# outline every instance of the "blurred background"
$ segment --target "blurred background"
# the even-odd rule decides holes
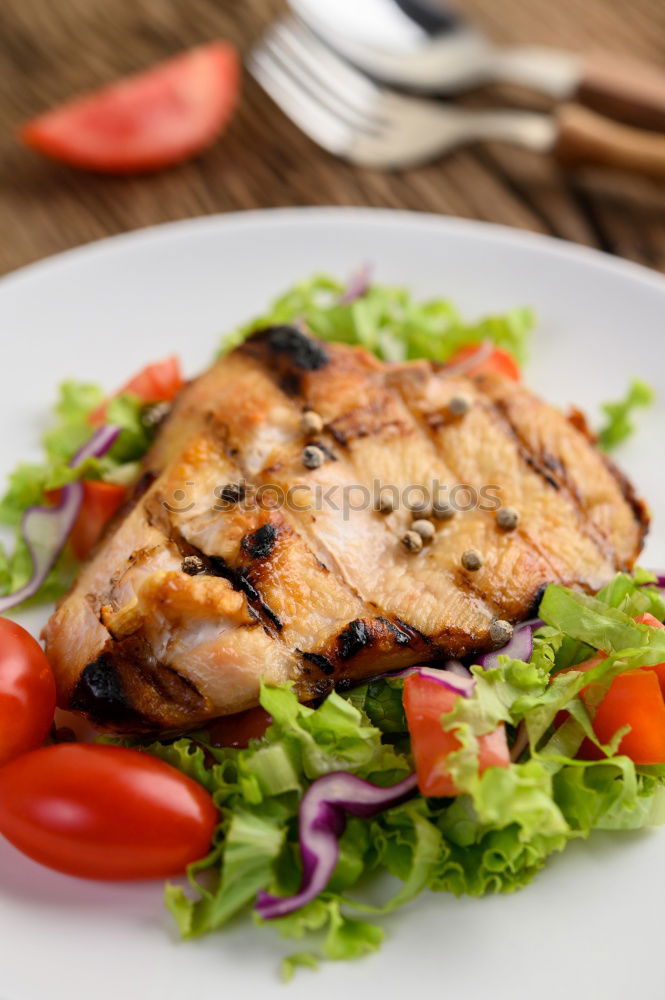
[[[243,59],[285,5],[277,0],[0,0],[0,274],[73,246],[127,230],[191,216],[268,207],[302,205],[365,205],[434,212],[495,222],[554,235],[609,251],[665,271],[665,181],[602,167],[561,168],[549,157],[489,141],[416,168],[385,171],[350,165],[315,145],[280,110],[246,71],[240,101],[227,131],[208,149],[190,161],[150,175],[117,177],[87,173],[41,157],[18,142],[17,126],[68,99],[145,68],[188,47],[222,37],[236,46]],[[547,45],[579,52],[601,49],[645,60],[665,72],[665,3],[661,0],[499,0],[456,0],[456,7],[497,44]],[[482,89],[458,100],[469,107],[511,105],[547,110],[552,102],[531,92],[518,93],[505,87]]]

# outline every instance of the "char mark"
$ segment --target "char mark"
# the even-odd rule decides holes
[[[324,675],[329,676],[333,675],[335,672],[334,664],[325,655],[308,652],[301,652],[303,659],[315,665]]]
[[[249,605],[263,625],[267,633],[274,636],[275,632],[280,632],[283,628],[282,621],[263,599],[260,593],[248,577],[246,569],[233,569],[221,557],[213,556],[203,556],[207,561],[210,574],[227,579],[235,589],[245,594]]]
[[[102,723],[113,721],[114,724],[134,726],[145,721],[132,705],[123,686],[122,680],[110,655],[102,653],[96,660],[88,664],[79,676],[70,701],[70,707],[75,710],[84,712],[92,719]]]
[[[372,643],[372,633],[366,622],[361,619],[356,619],[350,623],[338,636],[338,654],[340,659],[344,661],[350,659]]]
[[[265,329],[254,334],[252,339],[265,340],[269,351],[288,360],[296,368],[303,372],[320,370],[329,363],[329,356],[321,344],[306,334],[296,326],[288,325],[281,325]]]
[[[272,553],[278,534],[278,530],[274,525],[267,523],[252,533],[244,536],[241,543],[243,551],[247,553],[252,559],[263,559],[268,557]]]
[[[432,639],[413,626],[396,617],[393,622],[389,623],[392,632],[395,630],[400,633],[400,637],[397,641],[401,644],[432,646]]]
[[[171,667],[157,660],[150,645],[143,635],[135,634],[119,641],[110,640],[97,659],[86,666],[79,677],[69,703],[71,708],[83,712],[97,725],[122,731],[150,733],[157,730],[186,728],[199,720],[206,709],[205,700],[192,682]]]
[[[261,623],[267,633],[273,637],[282,630],[283,624],[280,619],[263,599],[259,591],[248,578],[249,570],[231,568],[222,557],[208,555],[185,540],[179,531],[173,531],[171,539],[178,549],[183,558],[195,560],[195,575],[202,573],[227,579],[234,589],[245,594],[250,608]],[[194,569],[194,561],[191,568]]]
[[[596,546],[601,555],[618,569],[624,568],[613,545],[601,529],[588,514],[584,508],[577,486],[566,465],[559,459],[544,451],[534,453],[518,427],[511,418],[508,405],[503,399],[489,400],[489,404],[498,424],[513,441],[521,457],[549,486],[558,491],[564,491],[577,513],[578,527]],[[620,473],[613,469],[616,480],[627,502],[631,503],[628,494],[631,488],[624,489]],[[639,504],[630,504],[642,531],[646,532],[646,527],[640,515]]]
[[[390,633],[394,637],[395,641],[398,646],[407,646],[411,644],[412,640],[408,633],[394,623],[384,618],[380,618],[376,620],[381,623]]]

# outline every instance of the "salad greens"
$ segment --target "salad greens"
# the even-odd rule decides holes
[[[253,319],[224,338],[222,353],[240,343],[257,328],[302,320],[319,338],[365,347],[384,360],[394,362],[420,358],[445,361],[461,348],[489,341],[509,352],[521,365],[526,361],[528,340],[535,323],[533,311],[527,308],[516,308],[471,324],[463,320],[454,305],[447,299],[417,301],[407,289],[370,283],[361,296],[349,302],[343,302],[345,285],[327,275],[316,275],[297,284],[275,300],[266,313]]]
[[[472,668],[476,683],[470,698],[460,698],[441,724],[456,734],[461,747],[448,758],[448,769],[462,794],[453,799],[427,799],[417,796],[370,819],[349,818],[341,839],[339,861],[326,891],[292,915],[270,921],[283,937],[315,942],[287,959],[283,971],[287,977],[299,966],[314,967],[320,958],[349,960],[377,949],[384,937],[385,917],[426,890],[476,896],[517,890],[529,882],[553,853],[596,830],[638,829],[665,822],[665,777],[658,768],[637,766],[616,752],[623,730],[605,747],[598,742],[579,692],[593,680],[603,691],[621,673],[665,661],[665,631],[634,623],[633,616],[649,611],[665,618],[665,600],[650,575],[639,570],[634,577],[620,573],[595,599],[557,585],[547,588],[539,611],[545,624],[537,631],[529,663],[502,656],[497,669]],[[205,732],[142,748],[199,781],[211,792],[222,816],[211,855],[191,867],[189,892],[173,884],[166,888],[166,904],[186,939],[216,930],[250,907],[261,889],[286,896],[296,892],[300,878],[297,819],[301,795],[317,777],[342,770],[382,786],[394,785],[413,771],[409,737],[402,705],[403,677],[373,680],[344,694],[332,693],[316,708],[301,705],[288,686],[262,685],[261,704],[273,720],[264,737],[241,750],[212,747]],[[504,722],[516,757],[511,766],[478,772],[478,737]],[[397,885],[380,903],[367,901],[367,878],[380,873],[392,875]],[[609,655],[589,672],[558,672],[593,655],[599,647]],[[589,761],[574,758],[586,737],[600,749],[601,760]]]
[[[654,400],[653,390],[644,381],[637,379],[633,379],[624,398],[616,402],[607,402],[602,406],[606,419],[598,434],[599,446],[604,450],[611,450],[631,436],[635,429],[632,419],[632,414],[636,409],[650,406]]]
[[[13,546],[9,554],[0,543],[0,597],[21,589],[31,576],[32,564],[27,545],[20,529],[21,519],[28,508],[44,504],[49,493],[77,480],[100,480],[124,485],[129,484],[136,478],[139,462],[149,447],[154,432],[143,420],[145,405],[138,398],[126,393],[110,401],[107,409],[108,421],[120,427],[121,432],[110,451],[101,458],[90,458],[73,469],[68,463],[94,432],[88,417],[105,398],[102,389],[95,385],[70,381],[62,383],[54,409],[54,421],[42,438],[44,457],[40,463],[20,463],[9,476],[8,487],[0,502],[0,524],[10,529],[14,536]],[[69,588],[76,572],[76,563],[70,552],[65,549],[39,592],[39,600],[54,600]]]

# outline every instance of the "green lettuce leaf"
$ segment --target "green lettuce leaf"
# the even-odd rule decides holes
[[[79,479],[100,480],[128,486],[136,478],[139,462],[150,445],[155,432],[143,422],[144,405],[136,396],[125,394],[113,399],[108,405],[108,421],[119,426],[121,431],[110,452],[100,459],[92,458],[73,469],[68,464],[93,431],[87,416],[103,401],[104,395],[99,386],[69,381],[62,384],[54,409],[54,423],[43,435],[44,460],[39,463],[20,463],[9,476],[7,489],[0,500],[0,523],[13,530],[14,540],[11,553],[0,547],[0,597],[17,591],[30,577],[32,569],[30,557],[20,531],[21,520],[28,507],[48,503],[47,494]],[[71,553],[65,551],[33,601],[54,600],[69,589],[75,575],[76,565]]]
[[[486,671],[474,666],[475,689],[469,698],[460,698],[440,724],[455,733],[460,748],[448,756],[447,766],[461,794],[453,799],[413,798],[370,819],[349,818],[340,842],[339,861],[328,886],[315,900],[289,916],[268,923],[254,916],[256,926],[270,926],[284,937],[308,943],[283,962],[282,974],[289,979],[298,968],[315,968],[320,960],[356,959],[378,948],[386,932],[378,921],[427,890],[477,896],[515,891],[528,883],[553,853],[596,830],[637,829],[665,821],[665,766],[639,768],[617,752],[624,728],[602,749],[607,757],[597,761],[576,760],[575,755],[585,736],[598,744],[581,691],[591,680],[602,690],[619,673],[663,656],[662,632],[635,624],[630,616],[652,580],[640,571],[632,578],[620,573],[596,599],[559,587],[548,588],[540,611],[546,624],[536,632],[533,653],[528,663],[500,656],[498,668]],[[250,907],[260,889],[286,896],[297,891],[301,875],[297,820],[300,797],[313,780],[331,771],[346,770],[379,784],[393,784],[412,770],[409,736],[402,704],[403,678],[374,680],[343,695],[332,693],[316,708],[300,704],[289,686],[262,685],[260,702],[273,718],[265,736],[242,751],[211,747],[204,732],[191,739],[144,747],[202,783],[212,794],[222,817],[210,856],[189,869],[190,888],[167,886],[166,902],[184,936],[192,937],[216,930]],[[478,739],[502,723],[514,741],[521,732],[525,738],[519,761],[478,773]],[[585,675],[573,669],[583,652],[604,647],[609,655]],[[383,874],[398,882],[384,880],[367,896],[368,876]]]
[[[606,403],[602,406],[606,419],[598,434],[599,447],[607,451],[613,449],[630,437],[635,429],[632,416],[636,409],[650,406],[654,400],[653,390],[642,380],[634,379],[631,383],[625,397],[619,401]]]
[[[419,302],[404,288],[374,284],[359,298],[349,304],[340,304],[345,286],[326,275],[315,275],[311,279],[298,283],[274,301],[266,312],[227,336],[223,343],[223,352],[231,349],[260,327],[290,323],[300,319],[321,339],[363,346],[388,362],[419,358],[445,361],[462,347],[489,340],[511,353],[520,363],[524,363],[529,335],[534,325],[532,310],[520,308],[473,323],[465,322],[449,300],[437,299]]]

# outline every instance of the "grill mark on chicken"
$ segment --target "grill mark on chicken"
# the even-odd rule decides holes
[[[267,557],[271,554],[277,538],[278,531],[274,525],[267,523],[251,534],[243,537],[241,544],[243,550],[253,559],[262,559]]]
[[[500,425],[498,409],[486,402],[501,394],[497,387],[446,378],[444,383],[481,401],[475,406],[510,461],[515,486],[526,483],[521,527],[509,537],[497,529],[492,513],[471,511],[439,526],[434,541],[419,555],[406,554],[399,539],[410,519],[402,510],[385,517],[372,510],[352,512],[347,521],[333,511],[247,510],[240,503],[188,513],[169,513],[162,504],[185,480],[195,480],[202,493],[219,484],[246,482],[248,487],[367,483],[380,465],[393,482],[429,481],[430,473],[458,483],[455,441],[461,441],[467,466],[477,450],[479,476],[497,465],[471,413],[456,421],[442,408],[423,406],[430,388],[436,397],[444,384],[440,370],[426,362],[390,367],[357,349],[334,345],[324,348],[295,327],[260,333],[183,391],[144,462],[145,470],[161,469],[128,516],[115,527],[47,627],[47,649],[58,678],[60,704],[75,704],[103,726],[136,731],[175,731],[256,703],[260,674],[276,682],[291,677],[301,698],[317,698],[371,675],[488,648],[488,624],[497,614],[514,619],[528,615],[546,583],[561,580],[587,588],[603,583],[612,570],[585,534],[586,525],[614,509],[643,525],[644,507],[612,471],[600,502],[584,493],[584,479],[569,477],[578,491],[579,510],[565,489],[542,483],[542,472],[559,482],[567,440],[556,421],[550,449],[518,444]],[[321,469],[303,468],[301,417],[304,407],[320,412],[325,428],[317,442],[329,452]],[[460,571],[459,557],[470,542],[482,549],[487,561],[478,576]],[[637,551],[628,527],[604,538],[627,564]],[[600,464],[588,443],[570,451],[573,471],[584,461]],[[553,411],[533,398],[533,411],[546,429]],[[540,470],[530,471],[522,451],[540,456]],[[525,391],[508,383],[501,391],[521,399]],[[189,577],[182,564],[187,557],[196,561],[196,573]],[[538,490],[557,499],[540,510]],[[548,536],[566,541],[560,557]],[[78,630],[79,644],[65,641],[70,628]],[[560,515],[569,508],[576,513],[570,526]],[[530,514],[539,526],[529,533]]]
[[[492,428],[498,430],[515,455],[543,481],[548,489],[554,487],[553,492],[563,498],[556,503],[566,502],[566,517],[574,517],[581,531],[608,566],[615,569],[615,562],[607,557],[604,536],[598,532],[588,516],[584,518],[567,493],[544,466],[555,467],[557,463],[550,455],[546,463],[537,461],[501,413],[493,404],[493,400],[477,395],[486,380],[473,379],[476,395],[472,409],[485,416],[488,423],[477,431],[481,439]],[[547,569],[547,582],[576,583],[575,571],[569,566],[563,567],[551,543],[546,549],[536,534],[528,529],[528,522],[523,521],[520,529],[503,540],[505,544],[518,545],[525,542],[524,552],[538,556],[543,568]],[[542,585],[534,578],[531,598],[525,591],[519,610],[501,598],[494,583],[491,590],[481,577],[474,574],[465,574],[458,571],[456,578],[457,586],[464,586],[484,601],[492,600],[498,604],[498,615],[509,620],[524,616]],[[421,420],[440,452],[447,438],[441,434],[456,434],[455,426],[464,426],[445,412],[445,407],[434,411],[413,406],[408,393],[398,380],[397,384],[416,418]],[[457,481],[465,481],[466,475],[460,468],[454,449],[447,448],[445,458],[450,462]],[[445,368],[439,368],[436,378],[447,380]],[[488,522],[493,524],[493,513],[488,512]],[[496,483],[501,482],[497,472]],[[594,589],[590,584],[585,589]],[[516,386],[514,392],[520,391]]]
[[[263,358],[267,353],[279,377],[291,380],[296,390],[298,385],[298,373],[310,372],[319,370],[328,364],[329,356],[322,343],[313,339],[296,326],[290,325],[283,325],[266,328],[255,332],[250,339],[244,342],[240,349],[248,354]]]
[[[242,592],[246,597],[250,607],[268,635],[275,638],[284,627],[279,617],[263,599],[259,591],[249,578],[246,571],[241,568],[233,568],[220,556],[210,555],[189,542],[175,526],[169,523],[169,538],[177,547],[183,559],[193,557],[199,561],[200,567],[196,573],[203,573],[228,580],[235,590]]]
[[[517,428],[510,419],[506,410],[501,404],[491,400],[490,405],[497,423],[514,440],[519,453],[529,467],[540,476],[543,481],[554,490],[564,495],[570,501],[571,513],[576,519],[577,526],[593,543],[602,555],[607,560],[616,568],[617,566],[616,554],[610,541],[596,525],[585,515],[580,494],[574,482],[569,480],[562,462],[545,452],[538,456],[531,451]],[[530,542],[535,542],[530,535]]]
[[[357,619],[349,624],[340,634],[338,640],[339,657],[343,660],[347,660],[353,657],[364,648],[371,643],[371,633],[366,624],[363,620]]]
[[[608,471],[621,490],[623,498],[630,508],[638,526],[639,533],[638,548],[641,549],[649,532],[650,524],[650,516],[648,506],[642,498],[638,496],[634,486],[623,472],[607,454],[600,453],[601,458]],[[628,572],[632,567],[632,563],[628,560],[623,560],[618,568]]]
[[[317,667],[321,672],[327,676],[331,676],[335,674],[335,666],[329,658],[321,654],[298,650],[303,658],[303,659]]]
[[[251,563],[239,571],[235,570],[252,606],[260,613],[267,610],[270,615],[274,615],[261,593],[261,579],[272,572],[271,565]],[[335,562],[326,551],[326,563],[321,558],[322,550],[317,536],[303,529],[302,523],[286,510],[282,514],[290,530],[296,534],[308,555],[322,572],[329,574]],[[227,425],[223,431],[222,437],[226,455],[233,454],[244,477],[256,486],[268,484],[282,467],[282,462],[270,463],[257,474],[251,475],[251,471],[242,463],[242,448],[235,442],[232,430]],[[338,635],[333,633],[317,653],[314,649],[310,652],[340,664]],[[368,604],[341,574],[335,574],[337,583],[358,601],[365,610],[370,611]],[[338,459],[324,441],[317,439],[316,444],[330,461]],[[408,640],[416,651],[422,649],[422,638],[414,628],[413,639]],[[251,349],[247,352],[253,357],[256,353],[255,337],[242,347],[243,351],[248,344]],[[273,381],[281,391],[280,382],[283,376],[277,376],[273,369],[269,369]],[[381,625],[381,644],[386,646],[386,629]],[[387,634],[394,638],[396,633],[392,629]],[[303,406],[297,406],[297,413],[301,412]],[[232,583],[238,578],[228,576]],[[270,554],[276,554],[273,546]],[[243,550],[247,551],[247,546],[242,545]],[[263,338],[259,334],[258,341]]]
[[[362,482],[362,477],[367,471],[362,460],[355,461],[353,445],[363,444],[363,439],[380,438],[387,448],[402,440],[413,438],[413,451],[417,449],[421,442],[427,442],[431,450],[432,442],[426,431],[403,402],[401,411],[397,400],[389,394],[385,386],[375,386],[371,403],[357,406],[357,400],[361,394],[360,386],[357,393],[350,394],[349,409],[345,410],[343,406],[341,415],[329,420],[328,426],[333,434],[336,428],[345,428],[338,436],[344,440],[348,459],[360,478],[357,482]],[[303,405],[318,408],[316,377],[306,379],[305,393],[301,401]],[[507,614],[506,607],[495,597],[485,599],[488,627],[492,618]],[[342,375],[358,375],[358,366],[354,372],[353,363],[343,357],[340,367]],[[422,580],[422,586],[431,598],[438,599],[438,594]],[[365,374],[370,379],[377,376],[374,365],[368,365]],[[430,464],[440,460],[440,456],[432,449]],[[357,586],[356,591],[364,598],[364,592]],[[335,392],[331,389],[330,396],[335,400]],[[307,390],[314,391],[314,396],[308,395]],[[473,592],[473,587],[464,588]]]
[[[398,420],[386,420],[380,401],[374,400],[370,405],[358,407],[344,414],[326,425],[328,431],[342,447],[347,448],[354,440],[375,435],[381,432],[392,432],[395,436],[408,433],[409,429],[407,424]]]
[[[168,666],[157,661],[144,636],[132,636],[119,642],[109,643],[107,649],[94,661],[86,666],[79,677],[70,700],[71,709],[84,712],[92,722],[104,726],[112,719],[115,728],[127,728],[133,731],[150,732],[170,727],[173,715],[181,717],[184,724],[189,715],[206,709],[205,700],[190,680]],[[136,705],[142,705],[141,711],[137,711]]]
[[[561,492],[570,500],[579,528],[594,543],[605,559],[611,562],[615,568],[619,568],[615,550],[608,538],[593,521],[586,517],[579,491],[574,481],[570,478],[562,461],[554,458],[545,451],[537,455],[531,451],[520,430],[511,419],[507,408],[501,400],[491,399],[490,403],[498,423],[515,441],[518,449],[525,461],[543,480],[550,487]]]
[[[126,724],[132,726],[145,723],[145,718],[138,713],[127,697],[120,678],[112,662],[105,654],[101,654],[97,659],[86,666],[81,673],[70,700],[70,706],[73,710],[85,712],[91,720],[113,717],[118,725]]]
[[[234,588],[245,595],[251,608],[261,622],[267,634],[274,638],[283,630],[283,624],[278,615],[271,609],[249,577],[247,570],[230,567],[222,557],[216,556],[208,556],[201,552],[201,554],[205,559],[212,575],[228,580]]]

